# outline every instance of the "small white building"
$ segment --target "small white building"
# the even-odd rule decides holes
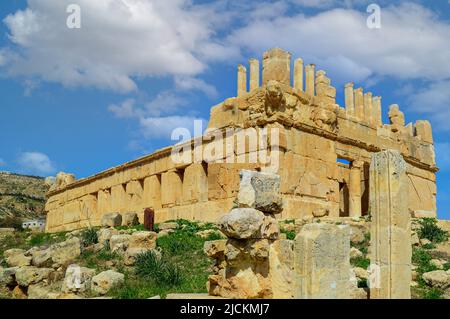
[[[26,221],[22,223],[22,228],[25,229],[37,230],[44,231],[45,229],[45,219],[35,219],[37,220],[32,220]]]

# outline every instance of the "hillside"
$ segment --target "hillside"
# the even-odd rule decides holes
[[[0,172],[0,220],[9,217],[18,217],[22,219],[35,218],[43,215],[45,202],[45,194],[48,188],[43,177],[28,176],[10,173]]]

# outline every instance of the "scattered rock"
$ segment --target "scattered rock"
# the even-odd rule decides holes
[[[360,279],[365,279],[367,280],[369,276],[368,277],[368,272],[367,270],[360,267],[356,267],[352,269],[356,277]]]
[[[50,247],[52,259],[56,264],[60,265],[64,265],[74,260],[81,255],[81,242],[79,238],[73,237],[63,242],[55,244]]]
[[[101,220],[101,225],[104,227],[117,227],[122,225],[122,218],[121,214],[117,213],[108,213],[104,215],[103,216]]]
[[[317,218],[324,217],[329,215],[329,209],[323,208],[317,208],[319,209],[315,209],[312,214],[313,214],[313,216]]]
[[[157,238],[159,238],[167,236],[175,232],[173,229],[167,229],[160,231],[157,236]]]
[[[437,270],[429,272],[423,274],[422,277],[425,282],[429,285],[433,287],[442,288],[440,289],[445,289],[450,286],[450,279],[449,274],[442,270]]]
[[[49,265],[52,261],[52,253],[50,248],[42,250],[35,250],[31,252],[32,258],[32,265],[38,267],[44,267]]]
[[[166,223],[161,223],[158,225],[158,229],[161,231],[166,230],[174,230],[178,229],[179,226],[177,222],[164,222]]]
[[[139,219],[137,213],[133,212],[129,212],[122,215],[122,226],[134,226],[139,224]]]
[[[16,285],[15,274],[18,268],[19,267],[5,268],[1,268],[0,266],[0,286],[11,286]]]
[[[92,278],[92,290],[96,293],[103,295],[107,293],[112,289],[120,285],[124,282],[124,275],[120,273],[110,270],[100,273]]]
[[[261,227],[264,221],[264,214],[256,209],[250,208],[238,208],[231,210],[231,212],[220,219],[219,226],[221,230],[227,237],[232,238],[238,239],[261,238]]]
[[[31,265],[31,257],[25,256],[25,250],[19,249],[9,249],[4,252],[4,256],[9,267],[20,267],[27,266]]]
[[[130,241],[131,235],[126,234],[123,234],[119,235],[113,235],[110,239],[110,249],[112,253],[116,252],[120,254],[124,253],[127,249]]]
[[[351,243],[356,244],[360,244],[364,242],[365,240],[365,230],[366,230],[364,226],[356,225],[349,225],[350,227],[350,239]]]
[[[420,240],[420,245],[422,246],[431,244],[431,241],[425,238],[421,239]]]
[[[446,262],[445,260],[433,259],[431,261],[430,259],[430,264],[434,266],[438,269],[440,270],[444,269],[444,265]]]
[[[418,246],[420,243],[419,237],[417,233],[415,232],[413,232],[411,238],[411,244],[414,246]]]
[[[26,267],[21,267],[16,270],[15,277],[18,284],[23,287],[27,287],[32,284],[36,284],[45,280],[49,278],[49,276],[53,271],[53,269],[47,268],[39,268],[32,266],[28,266]]]
[[[13,289],[12,294],[13,299],[26,299],[28,298],[26,290],[26,288],[19,286],[17,286]]]
[[[354,247],[351,247],[350,252],[350,258],[355,258],[362,257],[363,255],[363,253],[358,249]]]
[[[222,237],[224,235],[218,231],[214,229],[205,229],[207,230],[203,230],[196,233],[196,236],[198,236],[205,239],[215,234],[217,234]]]
[[[66,271],[65,276],[62,287],[62,293],[82,293],[90,290],[91,284],[92,279],[96,272],[95,269],[85,268],[87,267],[81,267],[75,264],[73,264],[68,267]]]
[[[282,199],[280,195],[280,176],[275,174],[270,173],[245,170],[240,170],[240,187],[238,195],[238,201],[239,207],[253,208],[268,213],[280,213],[282,209]]]
[[[48,286],[46,286],[41,284],[38,284],[34,285],[30,285],[28,288],[28,299],[49,299],[49,295],[51,292]]]
[[[278,238],[280,231],[278,223],[274,217],[268,214],[266,214],[262,225],[261,228],[261,238],[274,240]]]
[[[116,229],[110,228],[103,228],[98,231],[97,230],[98,243],[104,245],[105,245],[105,242],[109,241],[112,236],[118,234],[118,232]]]
[[[144,231],[139,231],[133,233],[130,238],[128,247],[130,248],[128,249],[135,248],[146,249],[148,250],[156,248],[157,233],[156,232]]]
[[[291,223],[283,223],[281,227],[283,229],[286,231],[291,232],[295,232],[295,224]]]

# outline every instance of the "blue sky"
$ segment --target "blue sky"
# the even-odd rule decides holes
[[[251,57],[262,57],[262,52],[271,47],[280,47],[326,71],[338,90],[338,102],[342,105],[344,83],[352,81],[382,97],[385,124],[389,104],[397,103],[405,113],[407,122],[428,118],[433,124],[438,166],[438,214],[440,218],[450,219],[450,78],[450,4],[448,0],[419,1],[313,0],[269,1],[198,1],[176,0],[169,1],[133,0],[9,0],[0,2],[0,170],[47,176],[62,170],[84,177],[171,144],[170,133],[173,127],[192,126],[193,119],[208,120],[210,107],[236,94],[236,64],[246,62]],[[367,7],[371,2],[381,6],[381,29],[367,29]],[[73,2],[81,7],[81,29],[68,29],[66,7]]]

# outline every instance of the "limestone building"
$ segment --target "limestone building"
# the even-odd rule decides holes
[[[237,85],[237,97],[230,98],[212,108],[208,133],[181,145],[164,148],[149,155],[79,180],[68,174],[59,173],[56,183],[48,193],[46,230],[51,232],[74,229],[99,224],[102,216],[110,212],[138,212],[142,219],[145,207],[154,208],[156,222],[180,218],[214,222],[232,208],[239,188],[239,171],[244,168],[277,172],[281,177],[281,189],[284,210],[278,217],[284,219],[299,218],[306,215],[357,216],[369,214],[369,166],[372,153],[392,149],[400,151],[406,161],[410,197],[404,198],[410,211],[427,211],[431,215],[436,216],[436,168],[431,124],[427,121],[406,124],[404,115],[396,104],[389,107],[389,124],[382,123],[382,98],[348,83],[345,87],[345,106],[336,104],[336,90],[324,71],[316,69],[313,64],[305,65],[301,59],[296,59],[291,70],[291,54],[276,47],[264,53],[261,68],[259,59],[249,60],[249,73],[244,65],[238,66]],[[191,161],[174,161],[173,152],[182,149]],[[224,146],[224,151],[218,151],[218,146]]]

